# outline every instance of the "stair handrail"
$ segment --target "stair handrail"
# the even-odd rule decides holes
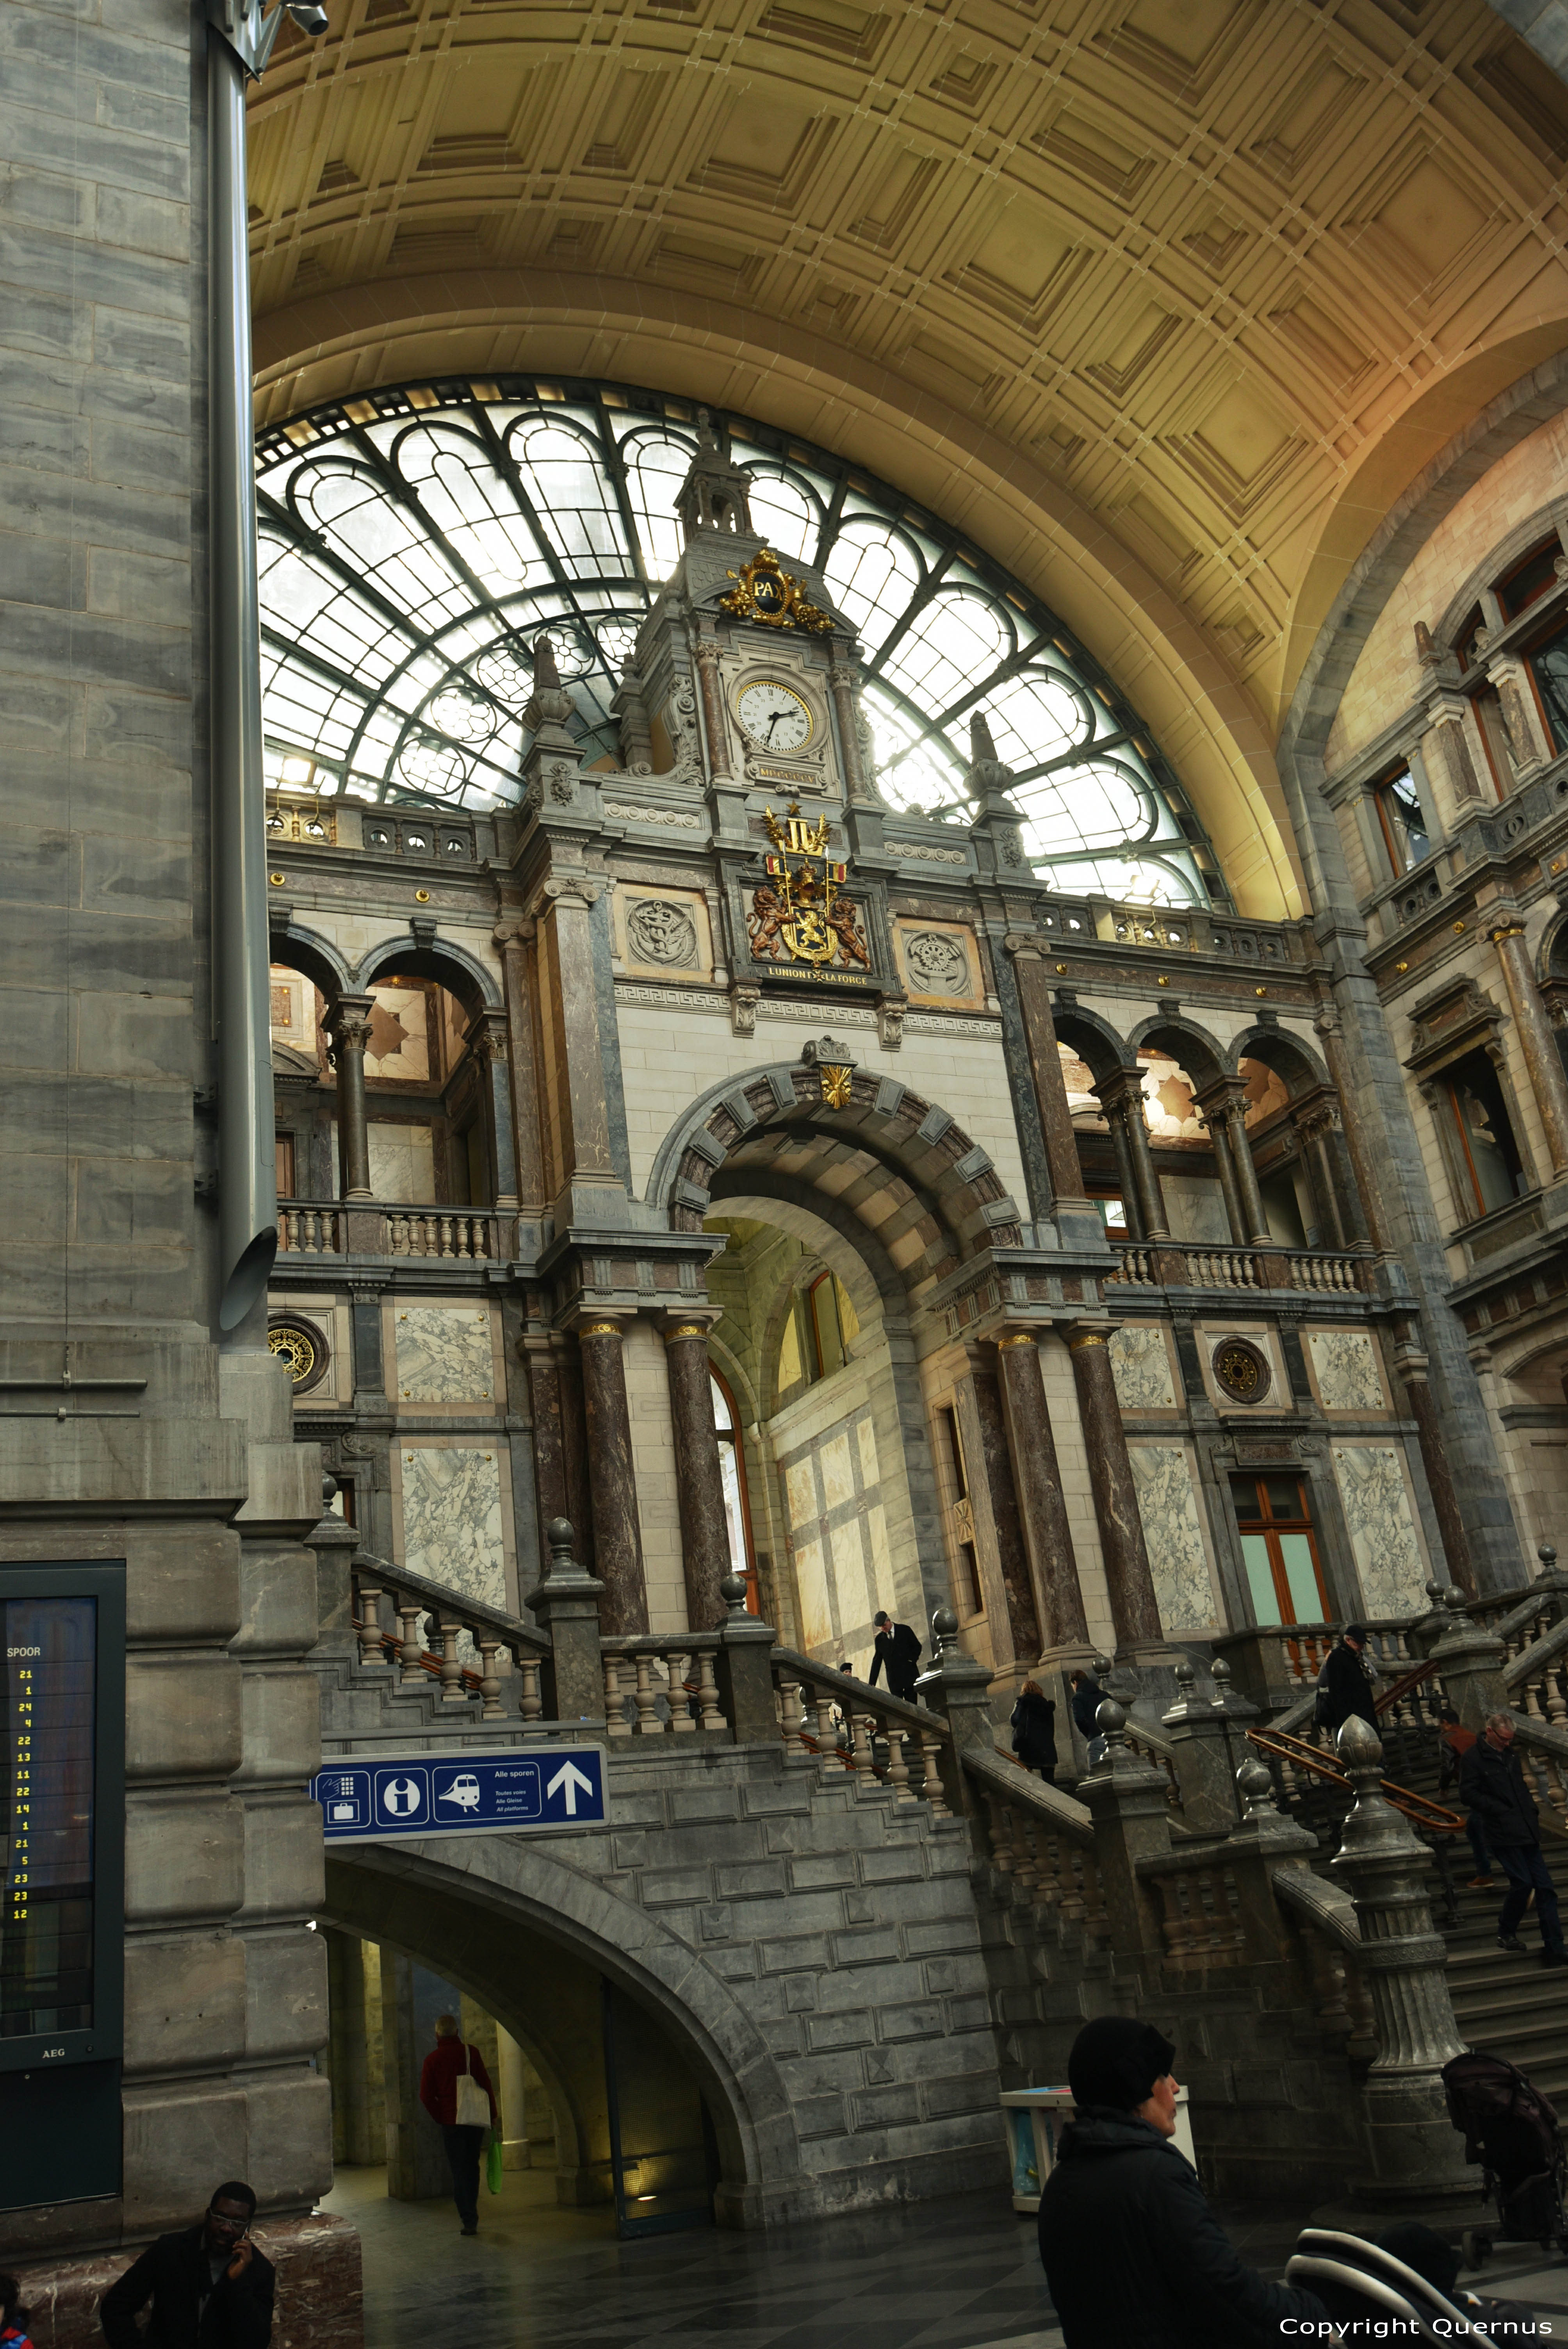
[[[1248,1742],[1264,1754],[1306,1771],[1349,1793],[1353,1782],[1336,1763],[1329,1763],[1318,1748],[1272,1725],[1247,1730]],[[1458,1835],[1465,1830],[1465,1816],[1385,1777],[1378,1780],[1384,1798],[1419,1829],[1428,1834]]]
[[[1568,1649],[1568,1614],[1564,1616],[1544,1634],[1505,1662],[1501,1677],[1511,1692],[1532,1684],[1537,1673]]]
[[[1359,1919],[1348,1889],[1342,1883],[1322,1877],[1307,1867],[1278,1869],[1272,1879],[1275,1899],[1301,1913],[1315,1929],[1329,1936],[1349,1951],[1359,1953],[1364,1947]]]
[[[966,1745],[961,1749],[959,1757],[964,1772],[988,1791],[999,1795],[1080,1844],[1093,1844],[1093,1818],[1086,1805],[1034,1775],[998,1750],[988,1753],[983,1746]]]
[[[1074,1937],[1091,1949],[1107,1947],[1111,1938],[1092,1816],[1085,1806],[981,1744],[965,1743],[955,1750],[961,1774],[980,1795],[974,1808],[998,1895],[1011,1903],[1040,1912],[1047,1926],[1059,1937]]]
[[[953,1743],[947,1719],[926,1705],[906,1702],[788,1647],[776,1644],[769,1652],[780,1734],[789,1762],[835,1761],[865,1786],[883,1783],[900,1800],[924,1799],[938,1818],[950,1816],[942,1784],[942,1748]],[[841,1711],[850,1743],[842,1747],[831,1714],[835,1702]],[[801,1691],[811,1694],[814,1727],[806,1718]],[[887,1750],[887,1760],[879,1760],[875,1748],[879,1734]],[[918,1787],[909,1773],[912,1759],[917,1764]]]

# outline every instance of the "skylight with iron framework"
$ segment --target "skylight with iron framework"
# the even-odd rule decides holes
[[[533,636],[549,629],[590,762],[619,754],[610,702],[643,619],[681,554],[674,499],[696,449],[693,406],[625,386],[509,378],[416,384],[330,405],[262,433],[257,445],[263,703],[270,785],[433,809],[496,809],[518,801]],[[861,641],[878,790],[892,808],[963,817],[970,715],[982,710],[1016,782],[1029,855],[1063,888],[1150,903],[1227,902],[1220,870],[1173,772],[1115,687],[1047,606],[934,516],[828,452],[716,409],[734,458],[753,471],[752,523],[783,556],[812,562]]]

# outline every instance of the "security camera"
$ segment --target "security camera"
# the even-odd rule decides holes
[[[328,17],[325,6],[314,4],[314,0],[286,0],[287,13],[304,33],[309,36],[321,36],[328,30]]]

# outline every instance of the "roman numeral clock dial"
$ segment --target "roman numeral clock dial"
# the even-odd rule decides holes
[[[789,687],[773,680],[758,680],[744,688],[736,703],[737,714],[750,741],[764,752],[785,753],[803,750],[813,731],[812,713],[801,697]]]

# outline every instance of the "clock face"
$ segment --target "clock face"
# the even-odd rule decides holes
[[[741,723],[751,741],[765,751],[786,752],[803,749],[813,730],[813,720],[807,704],[793,688],[774,680],[758,680],[746,687],[738,698],[737,710]]]

